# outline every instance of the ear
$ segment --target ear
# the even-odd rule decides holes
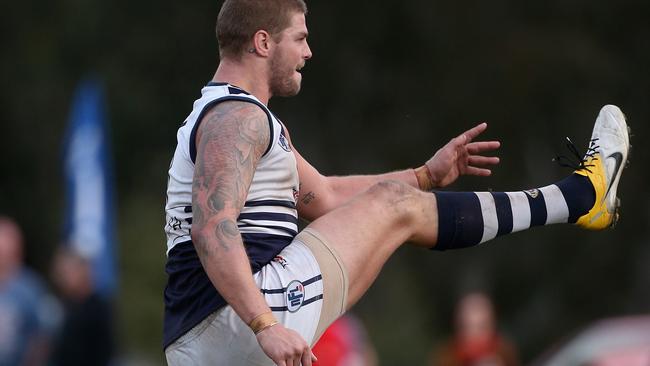
[[[266,31],[262,30],[258,30],[253,37],[253,42],[252,46],[248,51],[251,53],[255,53],[260,56],[264,57],[268,57],[271,51],[272,45],[272,40],[270,34]]]

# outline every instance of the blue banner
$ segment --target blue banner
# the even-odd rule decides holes
[[[107,125],[104,95],[101,83],[96,78],[88,78],[80,83],[75,93],[64,143],[64,175],[66,190],[66,205],[64,235],[64,242],[90,261],[93,269],[93,274],[96,291],[103,295],[110,297],[116,289],[117,279],[115,264],[115,254],[116,248],[114,224],[114,194],[111,152]]]

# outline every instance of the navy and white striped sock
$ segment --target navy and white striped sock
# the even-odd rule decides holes
[[[437,201],[439,221],[437,243],[433,249],[441,250],[462,248],[477,245],[501,235],[524,230],[534,226],[547,225],[559,223],[574,223],[591,209],[595,201],[595,192],[588,178],[577,174],[573,174],[560,182],[540,188],[516,192],[435,192]]]

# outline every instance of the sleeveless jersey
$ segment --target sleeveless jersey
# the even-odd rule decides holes
[[[293,240],[298,230],[298,220],[295,200],[298,194],[299,182],[295,157],[291,149],[282,124],[265,105],[252,95],[232,85],[212,82],[203,88],[201,98],[194,102],[193,110],[178,130],[177,145],[169,171],[166,209],[167,260],[166,269],[168,281],[165,291],[164,347],[166,347],[210,314],[226,304],[225,300],[219,295],[204,271],[191,240],[192,214],[192,186],[196,153],[195,137],[199,124],[208,111],[219,103],[225,101],[241,101],[257,105],[267,114],[270,132],[270,143],[257,165],[245,203],[237,221],[254,274],[268,263]]]

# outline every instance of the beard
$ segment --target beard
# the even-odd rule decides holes
[[[271,73],[270,85],[269,85],[272,96],[289,97],[294,96],[299,93],[301,86],[301,79],[296,80],[294,75],[296,72],[295,65],[292,67],[281,55],[277,55],[271,59],[270,67]]]

